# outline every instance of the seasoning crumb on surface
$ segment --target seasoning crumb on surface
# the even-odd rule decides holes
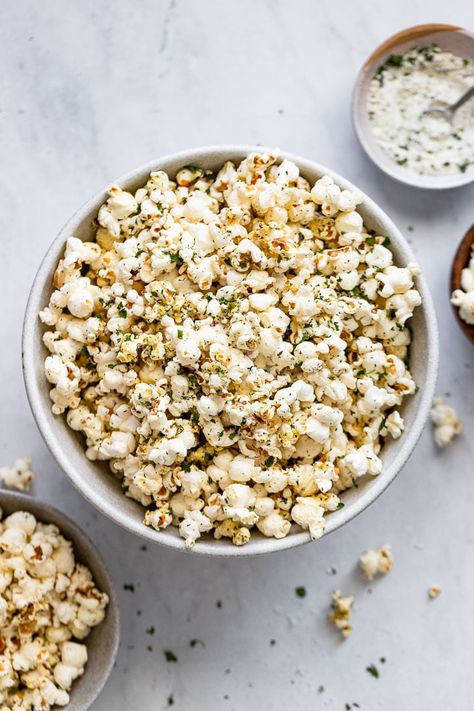
[[[133,584],[129,583],[125,583],[124,585],[123,583],[123,589],[126,591],[134,593],[135,592],[135,588]],[[138,610],[137,613],[138,615]]]
[[[430,599],[434,599],[438,597],[441,593],[442,592],[441,588],[436,585],[434,585],[430,587],[428,591],[428,595]]]
[[[177,662],[178,660],[177,656],[175,655],[173,651],[169,650],[164,650],[164,654],[167,662]]]
[[[271,639],[270,642],[270,646],[274,646],[276,645],[276,641],[275,639]]]
[[[331,610],[329,616],[329,621],[340,631],[344,638],[348,638],[352,631],[352,627],[349,621],[352,613],[352,608],[354,600],[353,596],[342,597],[340,590],[336,590],[332,595]]]
[[[174,699],[173,694],[170,694],[168,697],[167,702],[168,706],[170,706],[174,705]]]
[[[323,685],[320,685],[318,688],[318,693],[321,694],[324,692],[325,688]]]
[[[146,634],[150,635],[154,635],[155,631],[155,627],[153,626],[150,627],[146,629]]]
[[[4,467],[0,468],[0,482],[6,486],[23,492],[29,491],[33,477],[31,458],[18,458],[12,467]]]
[[[389,545],[387,543],[377,551],[373,550],[369,550],[360,556],[360,566],[369,581],[372,581],[377,574],[387,574],[392,569],[393,563],[393,559]]]
[[[190,646],[193,648],[198,645],[200,645],[203,647],[205,647],[206,646],[204,642],[200,639],[195,638],[195,639],[190,640]]]
[[[370,674],[375,678],[379,678],[380,675],[379,674],[378,668],[373,664],[370,665],[366,667],[366,671]]]
[[[295,588],[295,593],[298,597],[302,598],[306,597],[307,593],[306,588],[303,586],[299,586]]]
[[[462,430],[463,424],[456,411],[453,407],[446,405],[443,398],[438,397],[433,400],[433,404],[430,415],[434,428],[433,434],[436,444],[441,448],[447,446]]]

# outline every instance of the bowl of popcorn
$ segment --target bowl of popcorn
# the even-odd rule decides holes
[[[1,491],[0,496],[0,572],[1,585],[0,608],[1,625],[0,640],[0,708],[47,709],[67,706],[70,711],[88,709],[100,692],[113,667],[119,642],[119,617],[118,606],[111,580],[102,561],[90,540],[70,519],[52,507],[22,494]]]
[[[24,375],[29,400],[39,428],[56,459],[84,496],[120,525],[148,539],[178,549],[218,555],[254,554],[284,549],[313,540],[354,518],[388,486],[412,452],[430,410],[437,368],[437,328],[431,298],[406,241],[386,214],[366,195],[329,169],[300,157],[249,145],[198,149],[161,158],[126,175],[81,208],[54,240],[34,280],[25,318],[23,342]]]
[[[451,300],[457,321],[467,338],[474,342],[474,225],[472,225],[463,238],[457,250],[453,261],[451,275]]]

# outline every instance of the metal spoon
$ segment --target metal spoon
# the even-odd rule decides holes
[[[463,94],[454,104],[448,105],[444,105],[440,103],[434,103],[426,110],[422,114],[444,119],[450,123],[452,123],[455,114],[459,108],[467,102],[470,98],[474,96],[474,86],[473,86]]]

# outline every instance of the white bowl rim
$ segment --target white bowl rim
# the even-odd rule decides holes
[[[103,559],[92,540],[72,518],[48,503],[23,493],[1,488],[0,493],[0,509],[4,504],[14,506],[17,511],[24,510],[32,513],[39,522],[54,523],[72,544],[74,550],[79,542],[87,551],[87,559],[79,557],[81,562],[89,567],[97,584],[95,570],[100,569],[100,573],[106,582],[109,599],[106,616],[97,629],[102,625],[110,625],[110,635],[113,646],[112,653],[108,659],[104,661],[104,667],[101,672],[100,682],[95,685],[93,691],[80,699],[80,708],[85,711],[90,708],[103,689],[114,667],[120,643],[120,608],[114,583]],[[79,708],[77,701],[74,697],[75,685],[70,690],[71,700],[66,708]],[[87,676],[87,664],[83,676],[79,680]],[[83,643],[88,644],[87,637]]]
[[[85,498],[104,514],[120,526],[154,543],[158,543],[174,549],[187,552],[183,539],[166,535],[123,515],[108,501],[97,501],[93,486],[71,467],[65,449],[57,443],[51,428],[43,414],[39,387],[34,372],[35,352],[33,345],[33,334],[38,315],[41,292],[45,281],[58,259],[57,251],[74,232],[74,227],[103,202],[105,189],[96,194],[78,209],[62,228],[48,249],[34,278],[25,313],[22,340],[22,358],[25,387],[31,409],[42,437],[58,463]],[[354,518],[375,501],[394,479],[410,456],[422,432],[430,410],[435,388],[438,368],[438,328],[433,302],[425,279],[422,273],[417,279],[417,287],[422,297],[422,307],[426,315],[427,348],[425,387],[415,396],[419,398],[418,406],[411,429],[402,436],[400,450],[390,465],[383,470],[354,502],[328,516],[325,535],[336,530]],[[171,162],[177,162],[183,165],[194,164],[211,154],[225,162],[230,154],[239,154],[243,157],[252,152],[267,152],[275,149],[259,145],[230,144],[226,145],[205,146],[181,151],[156,158],[123,175],[113,182],[119,186],[131,183],[141,175],[159,169],[161,165]],[[199,554],[227,557],[232,556],[249,556],[280,551],[308,543],[310,539],[308,531],[299,531],[281,539],[265,538],[253,541],[241,547],[232,545],[218,546],[197,542],[192,550],[192,554]],[[361,191],[364,196],[363,205],[397,241],[399,249],[404,251],[407,261],[415,261],[411,248],[391,219],[371,198]],[[295,162],[303,173],[312,171],[332,177],[337,184],[348,190],[360,189],[337,173],[320,164],[285,151],[279,151],[279,160],[287,159]]]
[[[368,74],[374,75],[377,68],[385,62],[388,56],[394,52],[396,48],[414,42],[407,37],[400,37],[399,45],[395,44],[385,51],[373,61],[372,56],[385,44],[411,30],[417,30],[430,27],[430,24],[418,24],[392,34],[375,48],[359,70],[352,92],[351,109],[351,115],[354,131],[365,153],[376,166],[387,175],[401,184],[423,190],[448,190],[468,185],[474,182],[474,167],[465,173],[453,173],[437,176],[416,174],[416,172],[400,167],[387,155],[381,149],[377,149],[368,138],[368,133],[364,128],[361,116],[366,108],[361,96],[365,78]],[[448,32],[455,33],[474,39],[474,35],[464,28],[445,24],[425,36],[428,37]]]

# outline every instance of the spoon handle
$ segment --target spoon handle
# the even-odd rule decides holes
[[[456,111],[464,104],[473,96],[474,96],[474,86],[473,86],[463,94],[451,107],[451,112],[453,113]]]

